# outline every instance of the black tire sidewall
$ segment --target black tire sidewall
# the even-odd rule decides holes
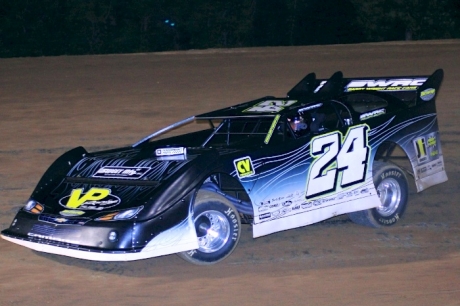
[[[222,260],[230,254],[234,249],[239,240],[241,232],[241,223],[239,219],[239,216],[235,208],[225,203],[214,200],[200,203],[194,207],[194,218],[204,212],[212,210],[220,212],[223,214],[229,223],[230,227],[230,232],[229,237],[225,245],[220,249],[212,253],[206,253],[202,252],[198,249],[184,252],[184,255],[194,262],[203,264],[210,263],[214,263]]]
[[[394,224],[401,218],[405,211],[407,206],[408,196],[408,185],[406,177],[403,171],[399,167],[391,166],[385,166],[377,172],[374,176],[374,180],[375,188],[377,189],[379,185],[384,179],[391,178],[395,180],[399,184],[401,191],[401,199],[398,207],[394,213],[388,216],[384,216],[380,214],[376,208],[372,209],[371,213],[373,217],[378,224],[382,226],[390,226]]]

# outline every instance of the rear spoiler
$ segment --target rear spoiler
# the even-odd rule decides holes
[[[343,74],[339,71],[335,73],[328,79],[316,79],[315,73],[310,73],[305,77],[288,92],[288,97],[292,99],[297,99],[322,100],[335,98],[344,93],[359,91],[362,92],[384,92],[392,95],[404,100],[411,100],[419,104],[436,98],[443,79],[443,70],[439,69],[429,76],[405,76],[352,78],[343,78]]]

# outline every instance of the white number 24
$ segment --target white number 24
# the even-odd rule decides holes
[[[366,173],[369,153],[368,140],[368,133],[369,127],[366,125],[359,125],[350,128],[344,138],[341,132],[337,131],[313,138],[311,142],[310,153],[314,160],[311,165],[307,182],[307,187],[306,198],[310,199],[336,190],[337,181],[340,179],[340,186],[344,188],[364,181]]]

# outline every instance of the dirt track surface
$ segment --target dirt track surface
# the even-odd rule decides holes
[[[91,151],[131,144],[154,131],[186,117],[268,95],[282,96],[306,74],[313,71],[322,79],[341,69],[346,77],[404,75],[428,75],[438,68],[444,68],[445,78],[437,102],[442,145],[449,181],[417,194],[412,187],[408,208],[403,219],[392,228],[373,229],[356,225],[342,217],[318,224],[252,239],[250,226],[243,227],[243,236],[235,252],[223,262],[209,267],[192,266],[174,255],[134,262],[116,263],[100,263],[35,252],[0,239],[0,305],[175,305],[291,305],[460,305],[460,189],[459,185],[460,75],[460,41],[443,41],[304,47],[192,51],[175,53],[10,59],[0,59],[0,230],[8,227],[16,212],[28,198],[42,174],[55,158],[68,149],[81,145]]]

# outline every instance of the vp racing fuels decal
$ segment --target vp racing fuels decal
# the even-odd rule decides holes
[[[340,187],[343,188],[363,182],[365,179],[370,149],[368,145],[368,133],[369,127],[366,125],[359,125],[349,129],[345,137],[338,131],[318,136],[312,139],[310,153],[314,160],[311,165],[308,177],[307,184],[306,198],[311,199],[337,190],[337,183],[340,183]]]
[[[83,193],[83,188],[73,189],[70,195],[63,198],[59,200],[59,204],[67,208],[73,209],[88,210],[101,210],[113,207],[121,203],[120,198],[116,196],[111,194],[111,189],[105,188],[96,188],[94,187],[85,193]]]

